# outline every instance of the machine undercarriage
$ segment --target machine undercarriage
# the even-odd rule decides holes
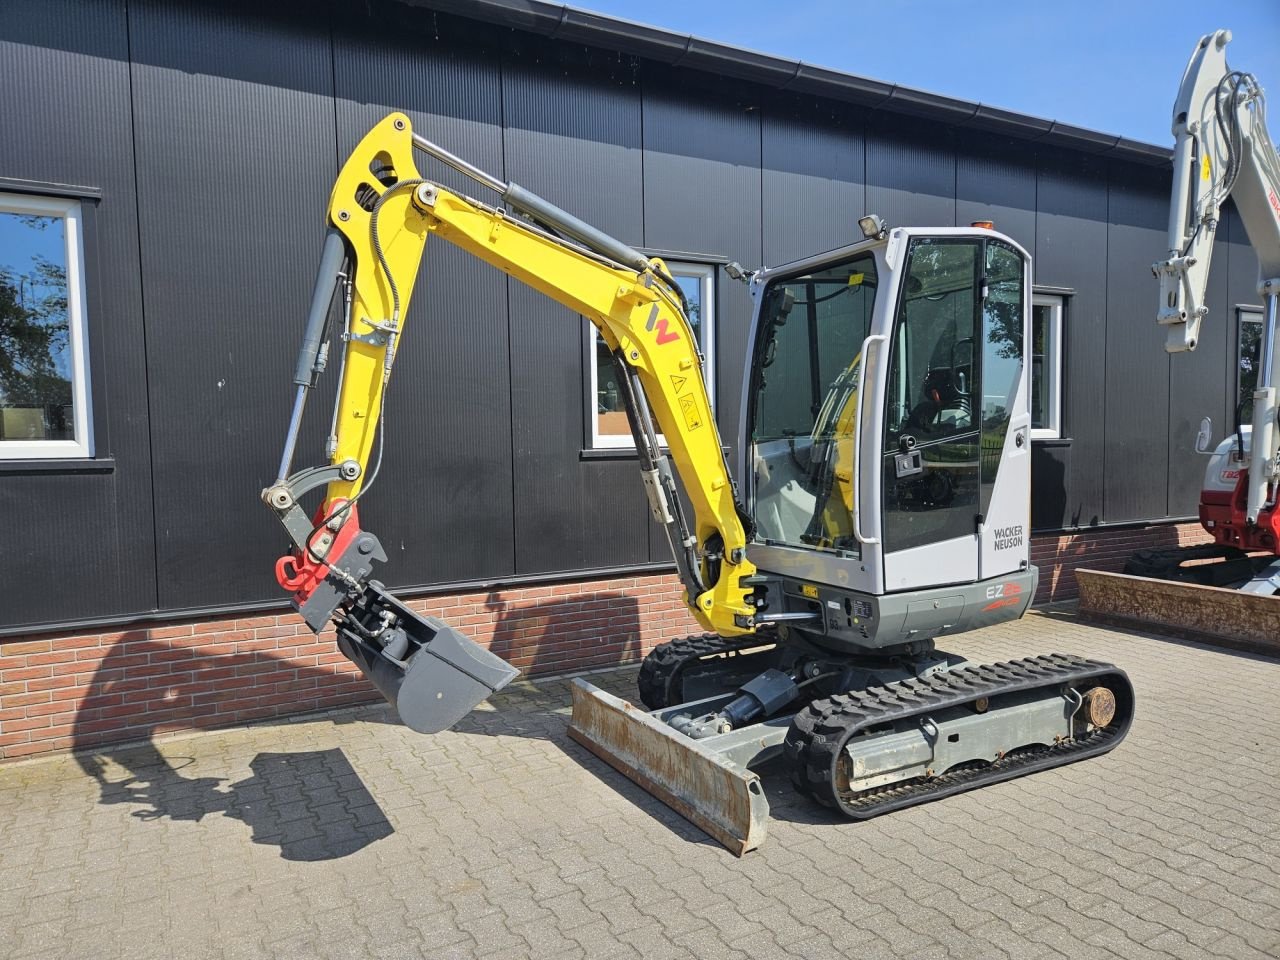
[[[1133,717],[1134,693],[1126,674],[1112,665],[1059,654],[981,665],[937,650],[932,640],[861,652],[831,651],[796,627],[782,627],[771,635],[729,639],[706,633],[661,643],[644,659],[637,683],[647,714],[581,680],[576,681],[570,735],[740,855],[764,842],[769,806],[754,768],[781,754],[794,788],[802,795],[851,819],[861,819],[1107,752],[1123,740]]]

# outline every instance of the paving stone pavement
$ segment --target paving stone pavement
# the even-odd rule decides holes
[[[1060,650],[1114,661],[1128,671],[1138,691],[1138,715],[1128,740],[1104,757],[856,824],[839,820],[793,797],[783,769],[771,763],[763,772],[774,815],[765,847],[740,860],[566,738],[568,687],[564,681],[516,684],[448,734],[419,738],[382,707],[0,766],[0,958],[190,958],[833,958],[1259,958],[1280,956],[1280,814],[1274,777],[1280,765],[1280,661],[1086,625],[1059,610],[956,639],[947,648],[984,661]],[[631,695],[634,668],[594,677],[612,690]]]

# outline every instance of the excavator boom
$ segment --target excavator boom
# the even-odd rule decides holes
[[[407,116],[393,113],[373,128],[354,150],[336,179],[328,210],[329,231],[295,374],[296,398],[277,479],[262,495],[289,533],[293,547],[277,564],[277,577],[313,631],[335,621],[340,649],[370,678],[410,726],[428,733],[445,728],[515,676],[517,671],[446,624],[417,614],[371,579],[374,563],[387,559],[377,538],[359,525],[358,502],[379,475],[386,391],[428,239],[440,237],[559,302],[596,325],[613,356],[654,519],[666,528],[690,610],[708,629],[730,637],[755,630],[751,563],[745,557],[747,534],[702,377],[701,360],[679,289],[660,259],[647,257],[515,184],[502,182],[413,132]],[[327,464],[294,472],[292,464],[307,397],[327,363],[332,300],[340,290],[343,307],[339,394],[326,447]],[[416,154],[428,154],[497,193],[507,208],[454,193],[419,173]],[[298,503],[303,494],[324,486],[320,509],[309,515]],[[687,518],[674,479],[680,475],[693,515]],[[659,429],[671,452],[669,457],[657,439]]]
[[[1259,261],[1258,292],[1266,304],[1257,385],[1252,397],[1253,419],[1247,434],[1236,424],[1235,471],[1241,475],[1231,508],[1208,525],[1220,546],[1280,552],[1280,433],[1277,389],[1280,385],[1280,357],[1277,353],[1277,302],[1280,298],[1280,160],[1267,127],[1265,93],[1254,75],[1229,68],[1225,59],[1231,31],[1219,30],[1200,39],[1188,63],[1175,102],[1172,121],[1175,150],[1166,259],[1152,265],[1161,287],[1157,321],[1167,329],[1167,352],[1194,350],[1199,339],[1201,323],[1210,311],[1205,301],[1215,234],[1223,204],[1232,199]],[[1268,594],[1274,589],[1269,573],[1257,587]]]

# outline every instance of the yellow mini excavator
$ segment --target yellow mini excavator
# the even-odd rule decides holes
[[[1060,654],[978,666],[936,649],[935,638],[1021,617],[1033,600],[1038,572],[1029,562],[1030,428],[1028,365],[1031,268],[1027,252],[985,223],[966,228],[890,228],[874,215],[859,220],[861,240],[775,269],[730,271],[749,285],[755,304],[740,444],[746,462],[740,491],[726,463],[680,287],[660,259],[642,254],[521,187],[489,175],[413,132],[407,117],[393,113],[363,138],[339,174],[328,208],[329,229],[296,373],[297,394],[277,481],[262,494],[293,542],[276,575],[313,631],[335,623],[339,645],[416,731],[445,730],[517,671],[438,619],[417,615],[371,577],[383,547],[359,522],[358,503],[378,472],[382,403],[425,245],[432,236],[448,241],[584,316],[598,329],[612,355],[653,517],[666,529],[688,607],[709,633],[658,645],[641,664],[637,707],[577,679],[570,735],[740,854],[763,842],[769,811],[754,765],[781,753],[799,792],[852,818],[861,818],[1106,752],[1122,740],[1132,719],[1134,694],[1124,672],[1111,665]],[[293,472],[294,452],[307,395],[326,365],[335,292],[341,303],[341,382],[325,465]],[[418,173],[415,150],[459,171],[496,196],[486,202],[456,193]],[[322,503],[309,514],[299,499],[323,485]]]

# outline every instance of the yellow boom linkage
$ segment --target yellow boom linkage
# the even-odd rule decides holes
[[[368,485],[385,392],[427,240],[435,234],[587,318],[597,327],[615,359],[653,515],[667,530],[690,608],[704,628],[728,636],[754,633],[753,566],[745,555],[747,536],[705,387],[696,340],[685,315],[681,293],[660,259],[645,257],[517,186],[494,179],[413,133],[408,117],[396,112],[377,124],[356,147],[338,176],[329,204],[330,231],[298,372],[298,396],[277,482],[262,493],[294,540],[294,550],[277,564],[277,577],[313,629],[320,630],[331,617],[338,626],[339,645],[399,708],[409,725],[404,685],[419,651],[434,655],[434,673],[441,676],[441,660],[471,677],[475,664],[459,665],[457,655],[493,657],[442,623],[415,614],[369,579],[373,560],[386,559],[375,536],[359,529],[356,502]],[[341,381],[327,465],[288,475],[306,394],[325,365],[326,319],[335,286],[347,292]],[[413,150],[428,152],[499,193],[514,212],[455,193],[420,176]],[[663,434],[694,515],[689,523],[652,421]],[[296,504],[301,493],[325,485],[321,509],[309,520]],[[510,678],[481,676],[470,707]],[[454,708],[421,720],[420,729],[438,728],[458,711]],[[436,683],[422,695],[462,700]]]

